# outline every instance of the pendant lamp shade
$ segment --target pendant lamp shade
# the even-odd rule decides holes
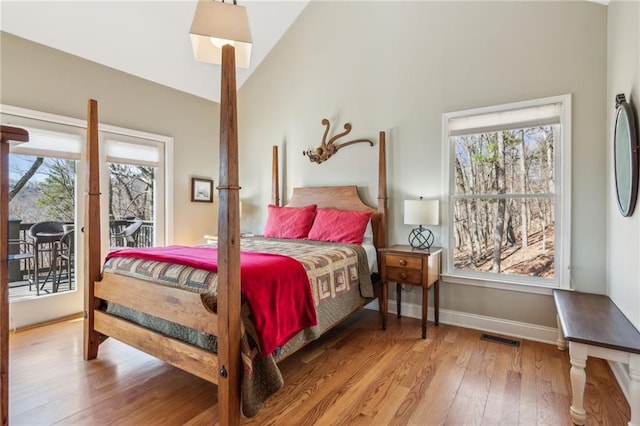
[[[246,10],[243,6],[211,0],[202,0],[198,2],[190,33],[194,56],[197,61],[218,64],[222,63],[222,46],[229,43],[235,47],[235,56],[236,66],[240,68],[249,68],[250,62],[252,40]]]

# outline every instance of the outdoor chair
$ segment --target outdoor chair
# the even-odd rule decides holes
[[[73,286],[72,271],[74,267],[75,235],[74,228],[66,231],[62,237],[55,244],[55,252],[57,264],[56,269],[58,272],[54,291],[58,291],[59,286],[62,278],[62,271],[66,269],[66,275],[69,285],[69,290],[73,290]]]
[[[59,241],[64,234],[64,226],[63,222],[49,221],[37,223],[31,226],[28,233],[33,245],[35,258],[33,283],[36,287],[36,294],[39,295],[40,290],[42,290],[53,273],[52,282],[52,291],[55,291],[56,260],[54,257],[54,244]],[[44,269],[48,265],[48,274],[40,286],[40,269]],[[49,263],[45,266],[45,260]],[[32,282],[30,282],[30,291],[31,287]]]
[[[24,279],[23,271],[25,271],[30,286],[32,281],[31,273],[33,269],[34,259],[34,251],[33,246],[30,242],[19,239],[8,239],[8,249],[9,253],[7,259],[10,262],[21,262],[15,266],[9,263],[9,287],[11,288],[13,267],[15,267],[15,276],[13,277],[13,281],[19,283],[16,285],[21,286]],[[21,268],[23,263],[25,269]]]
[[[137,247],[137,237],[143,222],[142,220],[137,220],[132,223],[126,227],[120,232],[116,233],[111,236],[112,240],[112,247]]]

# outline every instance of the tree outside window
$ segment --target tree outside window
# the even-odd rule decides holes
[[[455,137],[451,140],[455,147],[455,183],[453,201],[454,265],[456,269],[483,271],[513,275],[554,278],[554,205],[553,201],[554,183],[554,130],[552,126],[502,131]]]
[[[569,225],[562,210],[568,210],[570,193],[568,173],[562,163],[571,141],[564,138],[568,105],[567,96],[520,103],[445,114],[444,119],[448,158],[447,185],[448,201],[448,260],[445,272],[452,275],[486,280],[549,286],[566,286],[568,279],[563,272],[568,261]]]

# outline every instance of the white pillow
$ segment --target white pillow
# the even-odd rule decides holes
[[[362,244],[374,244],[374,238],[371,220],[370,219],[365,229],[364,235]]]

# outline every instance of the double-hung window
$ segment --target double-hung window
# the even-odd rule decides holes
[[[443,238],[448,249],[444,270],[445,276],[452,281],[458,280],[497,286],[513,284],[569,288],[571,189],[570,175],[571,147],[570,124],[570,95],[561,96],[443,114],[443,136],[446,144],[443,182],[446,200],[444,212],[446,218]]]

